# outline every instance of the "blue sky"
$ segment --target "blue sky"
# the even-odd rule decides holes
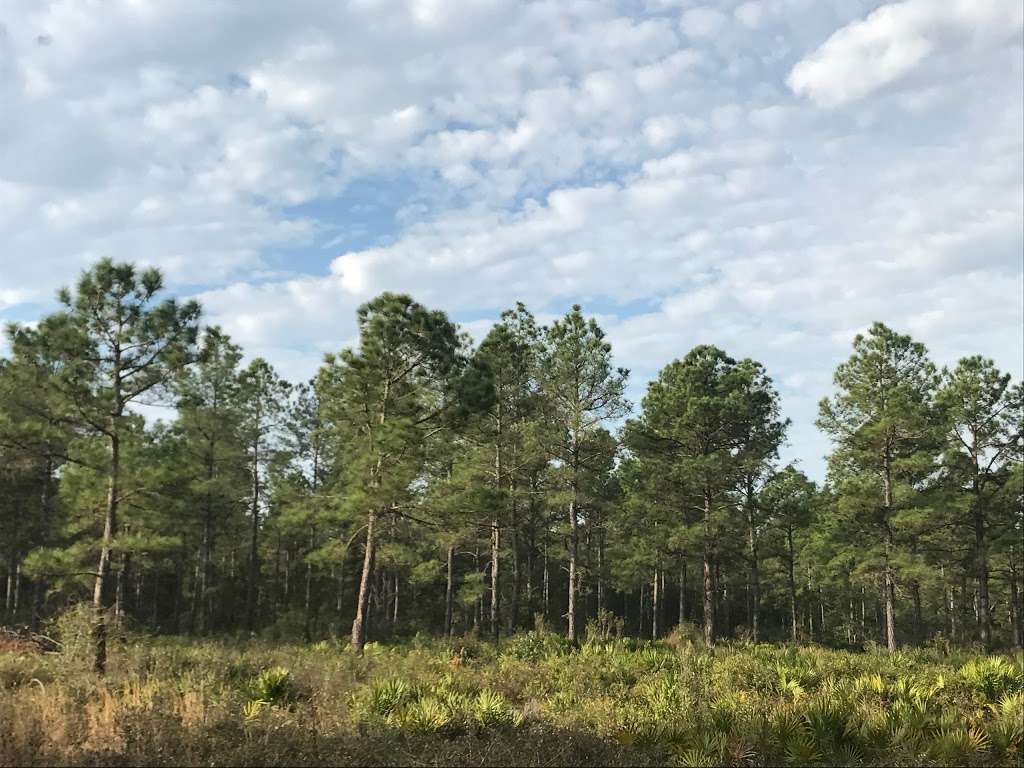
[[[212,0],[7,0],[0,16],[0,319],[30,321],[51,308],[54,290],[102,255],[161,266],[174,293],[201,298],[209,321],[221,324],[252,354],[264,355],[292,379],[310,376],[323,353],[352,342],[356,306],[381,290],[404,290],[450,314],[478,337],[502,309],[521,299],[545,321],[578,301],[606,327],[620,363],[632,370],[634,401],[661,365],[704,342],[766,363],[794,425],[785,454],[821,479],[828,445],[813,425],[817,405],[857,331],[880,319],[924,342],[941,365],[978,351],[1020,378],[1024,343],[1024,113],[1020,0],[796,0],[648,1],[364,0],[252,4]]]

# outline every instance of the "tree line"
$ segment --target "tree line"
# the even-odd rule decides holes
[[[290,384],[265,359],[251,359],[218,327],[203,327],[199,305],[162,297],[161,273],[103,259],[59,295],[62,308],[35,324],[9,326],[10,355],[0,359],[0,557],[6,569],[5,620],[35,625],[76,602],[90,603],[95,667],[103,672],[111,623],[159,632],[345,636],[358,651],[368,640],[413,634],[476,632],[494,638],[547,621],[578,643],[584,633],[624,632],[651,638],[692,623],[708,645],[721,638],[887,646],[928,643],[1022,645],[1023,388],[983,356],[964,357],[953,369],[937,369],[923,345],[879,323],[854,339],[852,354],[835,372],[833,394],[820,402],[818,425],[833,441],[823,486],[778,459],[789,426],[772,380],[761,364],[704,344],[664,366],[635,409],[625,397],[629,371],[616,367],[604,332],[579,306],[545,327],[520,303],[505,312],[477,346],[447,316],[404,295],[385,293],[357,309],[358,344],[327,356],[312,381]],[[142,417],[154,405],[164,418]]]

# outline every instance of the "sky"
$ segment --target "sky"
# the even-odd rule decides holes
[[[1020,380],[1024,366],[1024,12],[1020,0],[724,0],[714,3],[673,0],[369,0],[248,3],[220,0],[3,0],[0,20],[0,321],[32,322],[55,307],[54,292],[103,255],[162,268],[171,293],[201,299],[207,318],[294,381],[312,376],[323,354],[354,343],[356,307],[383,290],[402,291],[449,314],[479,340],[503,309],[521,300],[546,323],[579,302],[608,332],[618,364],[632,370],[630,396],[637,404],[660,367],[702,342],[763,362],[779,388],[785,414],[794,421],[783,454],[820,480],[829,443],[814,427],[818,399],[830,393],[833,368],[850,354],[852,338],[878,319],[926,344],[938,365],[982,353]]]

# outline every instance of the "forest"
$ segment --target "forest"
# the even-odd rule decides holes
[[[0,554],[6,577],[4,620],[11,636],[40,637],[74,651],[96,686],[144,660],[145,647],[176,653],[283,653],[279,667],[251,669],[265,693],[248,697],[246,724],[296,684],[286,667],[311,653],[342,654],[356,679],[374,664],[384,671],[412,662],[386,656],[388,647],[441,656],[448,675],[483,658],[494,675],[504,652],[538,665],[556,650],[564,673],[611,640],[651,674],[667,668],[657,655],[680,645],[701,649],[718,669],[790,664],[771,690],[792,700],[827,683],[816,667],[869,664],[849,674],[922,670],[940,658],[983,667],[979,678],[1004,680],[980,699],[987,706],[1021,707],[1024,672],[1014,666],[1024,635],[1024,388],[990,360],[974,355],[940,370],[921,343],[877,321],[856,339],[819,405],[818,427],[832,440],[825,483],[778,459],[789,425],[770,374],[761,363],[703,344],[666,363],[637,404],[626,401],[629,372],[617,366],[603,330],[577,306],[545,327],[520,303],[506,311],[477,345],[448,316],[405,295],[384,293],[358,308],[358,342],[326,357],[312,381],[289,382],[264,359],[250,359],[220,328],[204,326],[199,304],[166,297],[160,272],[102,259],[59,294],[59,311],[7,329],[9,355],[0,359]],[[435,726],[455,717],[419,689],[398,687],[352,698],[383,718],[412,707]],[[638,753],[562,753],[563,761],[636,762]],[[473,699],[499,722],[519,723],[523,713]],[[787,741],[779,752],[800,765],[821,758],[800,750]],[[679,760],[726,759],[725,742]],[[617,749],[644,744],[619,722]],[[38,669],[4,684],[47,683]],[[882,679],[862,684],[894,702]],[[1018,750],[1022,734],[1012,731],[1003,748]],[[980,749],[994,749],[997,737],[987,730]],[[471,763],[501,758],[446,756]]]

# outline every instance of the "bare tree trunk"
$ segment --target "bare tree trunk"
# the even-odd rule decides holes
[[[510,522],[511,526],[512,574],[512,587],[511,602],[507,624],[509,634],[516,630],[520,623],[521,564],[520,563],[518,517],[514,483],[511,489],[512,493],[511,502],[511,517]]]
[[[980,498],[976,496],[974,521],[975,543],[976,571],[980,638],[983,649],[987,653],[992,651],[992,625],[990,604],[988,560],[986,533],[986,521]]]
[[[351,635],[351,646],[357,652],[361,653],[366,641],[366,630],[369,596],[375,551],[375,530],[376,514],[373,510],[368,515],[364,561],[361,576],[355,616],[352,626]]]
[[[794,569],[795,571],[795,556],[793,538],[793,531],[791,527],[787,529],[788,555],[788,560],[787,564],[790,605],[791,633],[791,639],[795,644],[798,640],[797,600]]]
[[[889,524],[889,515],[892,509],[893,503],[892,486],[889,461],[887,456],[884,462],[884,500],[886,513],[885,526],[884,593],[884,605],[886,625],[886,644],[889,652],[895,652],[897,648],[895,622],[895,583],[891,563],[891,553],[893,546],[893,537],[892,530]]]
[[[5,613],[8,617],[11,614],[13,601],[14,575],[14,568],[12,563],[9,563],[7,571],[6,582]]]
[[[712,535],[711,507],[712,499],[709,491],[705,491],[704,498],[704,531],[703,554],[703,578],[704,640],[707,645],[713,645],[715,638],[715,618],[714,614],[715,604],[715,589],[713,576],[714,558]]]
[[[1014,647],[1020,649],[1024,644],[1024,618],[1022,614],[1021,594],[1018,584],[1018,571],[1014,564],[1015,548],[1011,546],[1009,560],[1009,576],[1011,615],[1012,639]]]
[[[910,582],[910,588],[914,609],[914,640],[916,645],[920,645],[923,641],[923,628],[922,605],[920,590],[920,584],[916,579]]]
[[[684,554],[681,560],[679,572],[679,591],[678,614],[678,624],[683,624],[686,618],[686,600],[687,562]]]
[[[759,638],[760,592],[759,556],[755,517],[753,483],[749,477],[747,481],[746,498],[748,533],[748,546],[750,561],[750,583],[751,609],[750,613],[751,633],[752,640],[756,643]]]
[[[105,673],[107,656],[107,637],[106,610],[109,604],[109,580],[113,539],[117,532],[117,515],[119,498],[120,460],[120,441],[115,431],[110,440],[110,457],[104,527],[100,556],[93,592],[93,626],[92,631],[94,655],[94,670],[101,675]]]
[[[393,599],[391,619],[392,626],[396,626],[398,621],[399,599],[399,585],[400,585],[398,572],[394,573],[393,586]]]
[[[651,634],[652,640],[657,640],[659,628],[658,622],[659,602],[659,572],[656,566],[654,571],[654,575],[652,583],[652,629]]]
[[[18,559],[15,566],[15,578],[12,611],[12,616],[17,617],[19,613],[19,600],[22,584],[21,585],[22,580],[21,561]]]
[[[491,594],[490,607],[490,631],[492,642],[498,643],[500,627],[500,593],[499,570],[500,546],[500,533],[499,522],[496,517],[491,524],[491,537],[490,590]]]
[[[312,642],[312,594],[313,572],[312,564],[308,559],[307,555],[305,574],[303,602],[303,631],[305,642]],[[310,531],[309,548],[311,554],[315,546],[315,526],[310,525]]]
[[[259,569],[258,556],[259,510],[259,494],[260,490],[259,475],[259,444],[258,439],[253,445],[252,480],[253,484],[252,488],[250,550],[247,584],[246,589],[246,631],[253,632],[255,625],[256,593]]]
[[[573,485],[573,495],[569,504],[569,524],[570,528],[569,541],[568,605],[567,616],[568,622],[568,641],[575,646],[577,642],[576,619],[577,562],[578,552],[578,527],[576,489],[574,480]]]
[[[447,546],[446,559],[447,572],[446,581],[445,612],[445,635],[451,639],[453,632],[454,581],[454,557],[455,549],[454,545]]]
[[[550,613],[550,594],[549,590],[550,584],[550,574],[549,559],[546,536],[543,557],[543,609],[545,618],[549,617]]]
[[[638,637],[642,638],[644,634],[645,599],[645,586],[642,582],[640,587],[639,602],[638,633]]]

